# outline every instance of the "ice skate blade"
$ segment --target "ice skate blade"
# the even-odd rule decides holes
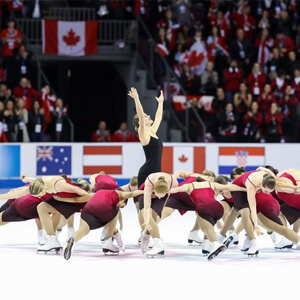
[[[239,241],[236,241],[232,244],[234,245],[238,245],[239,243]]]
[[[64,254],[64,258],[67,260],[69,260],[71,256],[72,252],[72,248],[74,244],[74,238],[70,238],[67,242],[67,247],[65,249]]]
[[[250,249],[248,248],[244,248],[246,249],[240,249],[241,252],[246,252]]]
[[[202,250],[202,254],[205,256],[208,256],[210,253],[210,251],[204,250]]]
[[[224,245],[222,245],[213,252],[208,255],[207,259],[210,261],[212,260],[217,256],[226,250],[226,246]]]
[[[198,244],[201,245],[202,243],[203,242],[199,242],[194,240],[188,239],[188,242],[189,244],[193,244],[193,242]]]
[[[229,236],[223,243],[223,244],[227,249],[230,247],[232,240],[233,242],[233,237],[231,236]]]
[[[50,252],[55,252],[57,254],[64,249],[61,247],[55,247],[57,248],[52,248],[48,250],[39,250],[38,248],[37,252],[38,254],[42,253],[46,254]]]
[[[247,252],[248,258],[251,258],[255,256],[258,257],[259,251],[258,249],[255,253],[248,253]]]
[[[119,251],[112,251],[108,249],[103,248],[102,251],[103,249],[104,254],[109,256],[110,255],[119,255]]]
[[[156,258],[157,257],[164,258],[164,251],[160,251],[159,253],[155,254],[146,254],[146,257],[149,258]]]
[[[287,245],[283,247],[277,248],[279,247],[275,247],[275,249],[276,251],[281,250],[291,250],[293,245],[291,244],[292,245]]]

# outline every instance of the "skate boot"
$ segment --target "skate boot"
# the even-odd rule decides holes
[[[276,239],[277,241],[276,236],[274,231],[270,232],[267,232],[271,239],[274,244],[276,244]]]
[[[147,252],[147,251],[149,247],[150,234],[148,234],[145,232],[143,232],[142,235],[141,245],[141,249],[143,253]]]
[[[242,252],[247,252],[249,249],[251,245],[251,243],[246,234],[245,237],[243,245],[241,249]]]
[[[38,230],[38,244],[41,246],[45,244],[46,240],[46,235],[44,230],[42,229],[40,230]]]
[[[103,250],[102,248],[103,252],[107,255],[108,254],[119,254],[119,248],[117,248],[117,247],[113,245],[113,240],[111,236],[109,239],[105,240],[103,246]]]
[[[71,256],[72,252],[72,248],[74,244],[74,238],[72,237],[70,237],[67,242],[67,245],[64,252],[64,257],[67,261]]]
[[[300,250],[300,240],[299,240],[296,245],[296,249],[299,250]]]
[[[219,243],[223,243],[226,238],[226,236],[224,236],[219,233],[217,233],[217,236]]]
[[[227,249],[232,246],[237,242],[239,241],[239,238],[236,232],[234,231],[223,243]]]
[[[48,236],[46,240],[46,243],[38,248],[37,251],[38,253],[42,252],[47,253],[51,251],[55,251],[57,253],[62,250],[62,248],[59,242],[56,237],[57,236],[52,235],[50,236]]]
[[[59,234],[63,231],[61,230],[63,229],[60,228],[56,229],[56,234],[55,235],[58,240]]]
[[[73,236],[75,232],[75,231],[73,226],[69,227],[68,228],[67,236],[68,240],[73,237]]]
[[[291,249],[293,245],[293,242],[287,239],[286,237],[282,236],[282,238],[280,242],[275,245],[275,250]]]
[[[249,240],[251,245],[250,246],[248,252],[247,251],[248,257],[253,257],[255,255],[257,256],[259,254],[259,250],[257,240],[255,239],[251,239],[253,240]]]
[[[106,234],[107,230],[104,226],[101,233],[100,241],[101,239],[101,242],[104,242],[106,238]]]
[[[113,237],[116,241],[120,249],[125,252],[125,244],[122,239],[122,236],[120,231],[117,232],[117,233],[113,235]]]
[[[194,242],[200,244],[202,244],[202,240],[198,233],[198,230],[194,230],[196,231],[190,231],[189,235],[188,236],[188,243],[191,244]]]
[[[154,245],[154,242],[152,237],[151,235],[149,241],[148,245],[148,249],[152,249]]]
[[[225,245],[220,243],[217,241],[211,243],[212,245],[212,249],[210,253],[207,258],[209,260],[213,260],[213,259],[224,251],[226,250],[226,246]]]
[[[164,247],[162,239],[158,238],[154,238],[153,241],[154,244],[152,249],[149,250],[145,253],[147,257],[154,257],[160,255],[164,255]]]
[[[238,234],[237,235],[237,241],[236,239],[233,243],[233,245],[238,245],[239,241]],[[236,234],[235,230],[229,230],[228,234],[229,232],[229,236],[230,235],[234,233],[235,232]]]
[[[211,242],[207,239],[203,239],[202,246],[202,254],[207,255],[211,252],[211,248],[212,248]]]

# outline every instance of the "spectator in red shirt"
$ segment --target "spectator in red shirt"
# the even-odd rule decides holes
[[[277,100],[281,98],[283,95],[285,91],[287,83],[285,78],[285,74],[283,71],[279,71],[277,72],[277,76],[276,78],[272,80],[271,84],[271,88],[273,92],[277,98]]]
[[[238,29],[242,29],[244,32],[246,37],[251,39],[252,37],[253,31],[255,28],[255,20],[253,16],[251,15],[250,14],[250,7],[249,5],[245,5],[242,9],[242,13],[237,12],[233,14],[233,17],[232,17],[236,24],[236,28]]]
[[[276,102],[271,104],[270,112],[266,115],[265,119],[265,123],[267,127],[265,137],[267,142],[273,143],[277,143],[281,141],[282,135],[283,135],[282,124],[284,117],[283,113],[279,112],[278,106]]]
[[[20,43],[21,45],[22,40],[22,36],[21,32],[17,29],[15,27],[15,21],[10,19],[7,24],[7,28],[2,30],[0,36],[1,36],[1,40],[4,46],[3,51],[3,56],[6,57],[12,57],[13,55],[13,50],[17,48]]]
[[[260,141],[261,133],[261,125],[263,122],[263,115],[259,110],[259,106],[257,102],[255,101],[256,102],[252,102],[250,110],[247,112],[244,118],[243,122],[245,126],[244,131],[245,142],[258,142]]]
[[[280,55],[287,58],[288,52],[293,51],[295,50],[295,46],[293,41],[290,36],[285,35],[281,30],[277,32],[275,42],[275,47],[278,47],[280,51]]]
[[[270,84],[266,84],[263,91],[258,98],[257,102],[258,102],[260,109],[260,110],[263,114],[267,114],[269,110],[272,103],[276,102],[276,98],[273,92],[272,92]]]
[[[297,97],[300,98],[300,68],[296,68],[294,71],[294,78],[291,84]]]
[[[107,129],[107,125],[105,121],[100,121],[98,125],[98,130],[92,134],[92,142],[110,142],[111,140],[111,138],[109,130]]]
[[[120,128],[116,131],[114,133],[112,137],[112,142],[133,142],[133,137],[131,132],[127,130],[127,126],[126,122],[122,122],[120,125]]]
[[[51,113],[54,109],[55,107],[56,97],[51,91],[51,89],[49,85],[47,85],[43,88],[42,89],[38,99],[40,99],[42,108],[44,108],[45,112],[45,119],[47,124],[49,124],[51,121]]]
[[[230,67],[226,70],[225,71],[224,76],[225,82],[226,98],[229,102],[233,103],[234,95],[239,90],[239,86],[242,79],[242,72],[237,66],[237,61],[233,59],[230,63]]]
[[[256,101],[258,97],[261,93],[263,90],[266,79],[265,74],[264,75],[261,71],[261,66],[257,63],[253,64],[252,73],[248,76],[247,83],[248,84],[250,93],[253,95],[253,101]]]
[[[18,98],[22,98],[25,100],[26,106],[26,108],[29,112],[32,108],[32,103],[33,99],[38,99],[38,94],[36,90],[31,87],[31,83],[30,82],[27,78],[23,77],[20,81],[20,86],[15,87],[14,92],[15,97]]]
[[[222,37],[225,39],[227,38],[227,34],[230,27],[227,21],[224,17],[224,13],[220,10],[217,11],[216,16],[213,15],[213,9],[211,8],[209,9],[208,18],[212,26],[216,26],[219,28],[221,37]]]

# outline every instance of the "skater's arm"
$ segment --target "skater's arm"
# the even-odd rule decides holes
[[[286,183],[286,182],[279,179],[277,180],[276,181],[276,189],[288,189],[292,190],[290,191],[291,193],[296,191],[300,186],[296,186],[292,184]]]
[[[150,225],[151,211],[151,196],[153,188],[152,187],[148,182],[147,180],[145,184],[144,195],[144,216],[145,226],[146,230],[152,227]]]
[[[255,170],[267,172],[268,174],[275,177],[275,174],[269,169],[261,166],[259,167]]]
[[[121,200],[127,200],[125,199],[136,197],[144,194],[144,191],[140,190],[135,190],[137,191],[129,192],[120,192],[121,194]]]
[[[173,176],[173,177],[177,179],[178,178],[182,178],[186,179],[187,178],[194,173],[192,172],[191,172],[180,170],[176,170]]]
[[[163,112],[163,107],[164,97],[162,89],[159,97],[156,97],[156,99],[158,103],[157,111],[156,112],[155,119],[152,126],[151,127],[152,131],[154,131],[156,133],[159,127],[162,120]]]
[[[258,226],[257,212],[256,207],[256,188],[248,181],[246,182],[247,192],[247,198],[249,205],[250,211],[250,215],[254,226],[255,232],[258,234],[256,235],[260,235],[262,234]]]
[[[167,193],[172,194],[182,192],[188,192],[191,185],[192,184],[184,184],[184,185],[174,188],[173,188]]]
[[[67,198],[63,198],[55,196],[53,197],[58,201],[72,203],[85,203],[89,201],[93,196],[95,194],[90,194],[88,195],[87,195],[79,197]]]
[[[88,192],[87,192],[81,188],[67,183],[65,180],[60,180],[56,182],[55,187],[56,191],[58,192],[62,192],[75,193],[79,195],[79,196],[83,196],[88,195]]]
[[[20,178],[21,181],[25,183],[31,182],[37,179],[38,178],[33,177],[29,177],[26,175],[22,175]]]
[[[27,186],[25,186],[20,188],[11,190],[7,193],[3,194],[0,195],[0,200],[7,199],[16,199],[26,195],[29,194],[29,187]]]
[[[247,192],[247,189],[234,184],[225,184],[227,185],[220,184],[213,182],[215,183],[212,183],[214,186],[216,190],[220,191],[220,190],[237,191]]]

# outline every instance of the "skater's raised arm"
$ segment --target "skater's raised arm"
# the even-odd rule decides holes
[[[164,97],[162,89],[160,92],[160,96],[158,97],[156,97],[156,99],[158,103],[158,105],[154,121],[152,126],[151,127],[152,131],[156,133],[159,127],[162,120],[163,112],[163,107]]]
[[[17,189],[13,189],[8,192],[9,193],[1,194],[0,196],[0,200],[2,200],[7,199],[5,200],[12,199],[16,199],[26,195],[29,194],[29,186],[25,186]]]

